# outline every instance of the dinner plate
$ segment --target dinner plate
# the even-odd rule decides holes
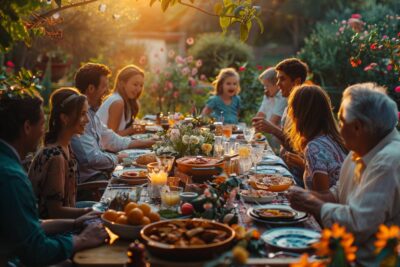
[[[294,210],[290,206],[284,205],[266,204],[268,205],[262,205],[248,209],[247,214],[250,218],[257,222],[273,225],[292,225],[297,224],[306,220],[307,220],[308,216],[307,213]],[[253,211],[256,209],[261,209],[259,208],[266,209],[277,209],[293,211],[296,213],[294,217],[295,218],[287,219],[289,218],[281,219],[270,219],[264,218],[260,216],[256,213]]]
[[[139,169],[135,168],[136,169],[129,169],[117,170],[113,172],[113,174],[117,180],[118,180],[131,185],[141,185],[147,183],[148,181],[147,175],[141,176],[136,176],[131,178],[127,178],[121,175],[125,172],[130,171],[138,172],[139,171],[143,171],[143,169]]]
[[[142,134],[136,134],[131,136],[132,139],[135,140],[141,140],[150,139],[154,137],[154,134],[149,133],[146,133]]]
[[[146,128],[145,129],[150,132],[156,132],[163,131],[163,128],[161,126],[157,125],[148,125],[144,127]]]
[[[258,164],[259,165],[271,165],[276,164],[281,162],[280,158],[274,157],[266,157],[262,159]]]
[[[292,227],[294,228],[278,228],[270,230],[264,233],[261,237],[267,244],[280,249],[295,250],[305,250],[310,249],[312,244],[319,241],[321,235],[319,232],[307,229],[302,228],[298,228]]]

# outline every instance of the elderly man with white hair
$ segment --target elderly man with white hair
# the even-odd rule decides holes
[[[287,194],[292,207],[298,210],[309,212],[322,221],[324,227],[330,227],[335,223],[345,226],[348,231],[354,233],[356,246],[360,247],[357,252],[357,266],[371,266],[374,255],[374,245],[375,235],[380,224],[391,225],[400,225],[400,136],[396,128],[398,121],[398,109],[396,103],[386,95],[384,88],[371,83],[362,83],[348,87],[344,92],[339,114],[339,120],[340,132],[344,139],[346,147],[351,151],[343,163],[338,184],[329,191],[322,194],[301,189],[294,188]]]

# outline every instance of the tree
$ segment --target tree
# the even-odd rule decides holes
[[[0,49],[4,51],[8,49],[17,41],[25,41],[28,45],[33,35],[43,34],[55,38],[62,36],[62,32],[56,29],[55,25],[62,22],[57,17],[58,13],[64,10],[78,7],[99,1],[98,0],[67,1],[66,5],[60,0],[48,0],[44,1],[32,0],[3,0],[0,9]],[[206,10],[195,4],[196,0],[142,0],[148,1],[151,6],[159,1],[161,8],[164,12],[176,5],[186,6],[208,15],[218,17],[222,29],[224,33],[234,24],[240,24],[240,36],[241,40],[247,40],[250,29],[253,27],[254,22],[258,23],[261,31],[263,31],[263,25],[259,17],[261,15],[259,6],[253,6],[253,0],[217,0],[213,7],[213,11]]]

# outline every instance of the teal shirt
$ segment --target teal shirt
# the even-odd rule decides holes
[[[72,235],[62,235],[46,236],[40,224],[38,215],[36,199],[34,195],[31,183],[17,156],[12,149],[0,140],[0,244],[0,265],[5,261],[17,258],[24,264],[28,266],[43,266],[58,263],[71,257],[73,252],[73,246]]]
[[[223,101],[220,96],[216,95],[211,97],[210,97],[206,104],[206,106],[212,110],[211,116],[216,119],[217,119],[221,116],[221,112],[223,112],[224,122],[224,124],[237,124],[238,122],[238,115],[240,108],[241,104],[241,100],[239,96],[234,96],[233,95],[232,100],[230,105],[226,105]]]

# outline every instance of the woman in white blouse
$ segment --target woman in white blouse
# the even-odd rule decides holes
[[[143,91],[144,77],[144,72],[138,67],[134,65],[128,65],[120,70],[117,74],[112,94],[107,97],[97,112],[100,119],[107,127],[111,129],[121,136],[125,136],[134,134],[134,129],[131,127],[134,119],[138,115],[139,107],[138,99]]]

